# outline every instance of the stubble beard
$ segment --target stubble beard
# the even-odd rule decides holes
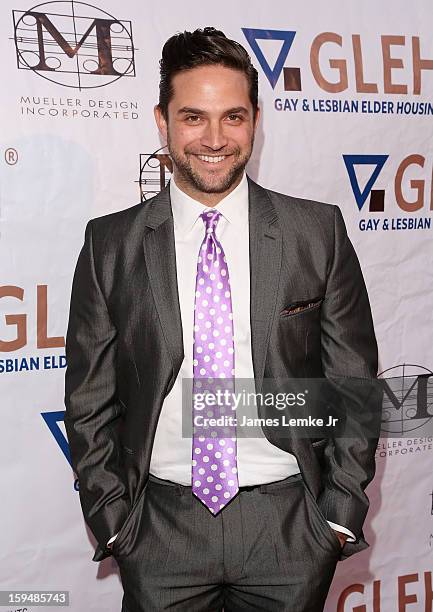
[[[172,148],[169,134],[168,139],[167,146],[174,165],[182,181],[183,181],[195,190],[200,192],[209,194],[213,193],[217,194],[226,192],[236,183],[243,172],[251,156],[254,141],[253,137],[248,151],[242,154],[239,148],[229,151],[234,160],[232,165],[223,176],[203,176],[192,168],[191,157],[192,153],[188,152],[184,154],[180,154]]]

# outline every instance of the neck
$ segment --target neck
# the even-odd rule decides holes
[[[223,192],[205,192],[196,188],[181,175],[174,166],[173,176],[177,187],[186,194],[195,200],[208,207],[214,207],[216,206],[239,185],[243,177],[243,171],[240,175],[228,189]]]

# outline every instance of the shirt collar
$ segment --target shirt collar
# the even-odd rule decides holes
[[[189,232],[198,220],[204,210],[214,210],[189,196],[178,187],[172,177],[170,181],[170,196],[173,215],[174,225],[177,231],[183,234]],[[244,171],[241,181],[237,187],[219,202],[219,204],[215,207],[228,222],[239,227],[244,227],[248,222],[248,184],[245,172]]]

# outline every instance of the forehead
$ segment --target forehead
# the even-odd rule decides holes
[[[251,103],[249,99],[249,85],[247,77],[242,71],[219,65],[210,65],[188,69],[176,74],[172,79],[173,95],[169,105],[172,105],[173,109],[185,106],[198,107],[202,106],[205,111],[209,106],[214,109],[240,106],[250,107]]]

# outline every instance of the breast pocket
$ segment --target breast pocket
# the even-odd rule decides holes
[[[280,316],[284,318],[295,317],[319,310],[321,305],[323,301],[323,297],[317,297],[312,299],[297,301],[292,303],[288,305],[280,311]]]

